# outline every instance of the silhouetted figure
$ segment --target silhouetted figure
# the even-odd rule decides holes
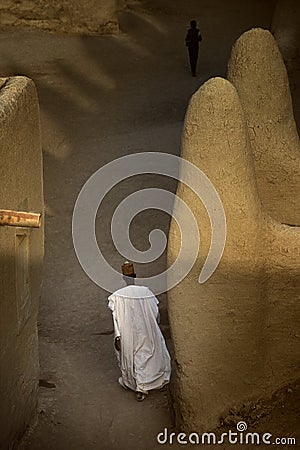
[[[188,30],[187,35],[185,40],[186,42],[186,46],[188,47],[190,63],[192,74],[192,76],[196,76],[196,71],[197,61],[199,49],[199,42],[203,41],[202,40],[202,37],[199,29],[197,28],[197,24],[195,20],[192,20],[190,23],[191,28],[189,29]]]

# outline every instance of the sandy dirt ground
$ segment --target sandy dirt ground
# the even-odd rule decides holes
[[[165,1],[163,9],[158,2],[132,2],[131,7],[120,13],[121,32],[118,36],[96,37],[56,34],[30,29],[1,28],[0,43],[1,56],[0,69],[2,76],[22,74],[33,78],[37,86],[40,103],[44,158],[44,181],[46,213],[45,260],[43,294],[40,308],[39,325],[41,380],[38,423],[27,435],[20,448],[58,450],[63,449],[112,450],[169,448],[156,443],[156,435],[166,427],[172,430],[173,420],[168,391],[152,392],[144,403],[137,403],[133,393],[122,391],[117,382],[119,372],[113,353],[112,318],[107,306],[107,292],[96,286],[83,272],[77,260],[72,244],[71,225],[73,207],[81,188],[90,175],[111,160],[127,154],[143,151],[159,151],[179,155],[181,127],[190,95],[206,80],[213,76],[225,76],[227,62],[233,42],[244,31],[254,26],[269,27],[274,4],[272,0],[249,3],[230,0],[224,5],[218,1],[183,2]],[[129,193],[148,186],[175,191],[175,182],[163,176],[133,177],[113,189],[99,209],[96,227],[99,244],[109,262],[118,270],[123,260],[111,242],[109,224],[114,209]],[[293,387],[271,414],[257,426],[281,436],[293,435],[296,396],[300,393]],[[169,218],[166,214],[151,210],[143,213],[132,224],[133,243],[142,250],[148,248],[148,231],[158,227],[168,232]],[[196,78],[191,78],[184,39],[189,19],[196,17],[203,36]],[[136,267],[139,276],[158,273],[165,267],[165,254],[154,265]],[[171,352],[172,346],[167,320],[165,295],[161,295],[162,328]],[[282,404],[286,409],[282,416]],[[170,448],[182,448],[174,444]]]

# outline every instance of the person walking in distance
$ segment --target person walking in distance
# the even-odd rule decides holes
[[[169,382],[171,371],[171,362],[164,338],[158,324],[159,313],[158,306],[158,300],[148,287],[135,285],[135,276],[133,263],[125,262],[122,267],[123,278],[127,285],[111,294],[108,299],[108,306],[112,312],[114,325],[114,345],[121,373],[121,377],[117,380],[123,388],[135,391],[137,400],[141,401],[145,399],[149,391],[153,389],[160,389]]]
[[[196,75],[196,70],[199,48],[199,42],[203,41],[202,40],[202,37],[200,31],[197,27],[197,24],[195,20],[190,21],[190,28],[187,33],[185,41],[188,48],[190,64],[191,68],[192,76],[195,77]]]

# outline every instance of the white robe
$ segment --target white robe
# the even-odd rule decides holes
[[[171,367],[170,357],[162,334],[157,322],[158,312],[158,301],[152,292],[147,287],[131,285],[122,288],[110,295],[108,305],[112,312],[114,321],[115,337],[120,336],[121,340],[121,352],[117,352],[122,376],[123,383],[129,388],[135,391],[147,392],[152,389],[160,388],[170,381]]]

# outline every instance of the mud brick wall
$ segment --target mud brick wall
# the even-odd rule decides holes
[[[19,438],[29,424],[34,420],[36,413],[38,382],[39,374],[37,318],[39,301],[41,293],[43,253],[43,226],[38,229],[30,229],[1,226],[0,231],[0,397],[1,401],[0,414],[0,449],[6,449]],[[38,101],[34,83],[26,77],[16,77],[8,79],[0,79],[0,205],[0,209],[9,209],[43,213],[42,155],[40,134]]]
[[[289,84],[289,80],[284,62],[276,41],[269,31],[257,28],[246,32],[238,39],[233,47],[228,66],[228,72],[227,77],[237,90],[241,101],[247,122],[250,142],[253,155],[259,196],[266,212],[279,222],[294,225],[300,225],[299,199],[300,195],[300,143],[294,116]]]
[[[210,279],[203,284],[199,284],[198,278],[209,250],[211,239],[211,227],[205,207],[190,189],[180,182],[176,194],[191,208],[197,221],[201,236],[200,251],[191,272],[175,287],[168,292],[168,309],[175,354],[175,382],[174,395],[179,429],[203,432],[218,426],[219,420],[232,407],[239,409],[245,402],[250,402],[269,395],[283,385],[296,380],[299,376],[299,316],[300,259],[299,255],[300,227],[288,226],[274,220],[262,205],[257,184],[254,160],[246,117],[240,97],[232,83],[222,78],[213,78],[203,84],[192,97],[186,114],[182,137],[181,156],[196,165],[212,182],[222,201],[227,221],[227,235],[225,249],[219,265]],[[181,244],[181,238],[176,222],[172,218],[168,242],[168,266],[172,265],[178,254]]]

